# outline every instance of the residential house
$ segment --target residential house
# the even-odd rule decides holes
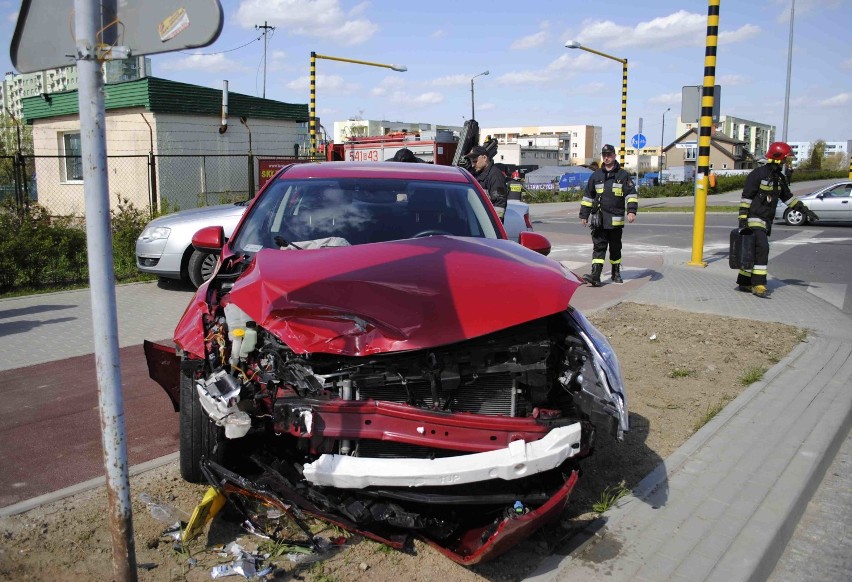
[[[716,132],[710,139],[710,147],[709,164],[710,170],[732,170],[749,169],[754,167],[754,156],[746,147],[746,142],[731,138],[722,133]],[[699,137],[697,129],[689,129],[663,150],[666,161],[666,167],[689,166],[697,167],[698,157],[698,145]]]

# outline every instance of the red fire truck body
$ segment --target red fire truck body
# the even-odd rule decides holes
[[[455,152],[458,144],[451,131],[430,132],[426,135],[407,133],[394,133],[382,136],[351,138],[343,145],[343,159],[347,161],[381,162],[391,159],[401,148],[408,148],[417,157],[426,162],[434,163],[438,165],[452,165]]]

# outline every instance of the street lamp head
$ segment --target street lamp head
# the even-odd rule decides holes
[[[564,46],[567,48],[573,49],[582,48],[582,45],[578,42],[574,40],[569,40],[565,42]]]
[[[390,68],[395,71],[400,72],[405,72],[407,71],[407,67],[403,65],[390,65]]]
[[[485,75],[489,75],[491,71],[487,70],[480,74]]]

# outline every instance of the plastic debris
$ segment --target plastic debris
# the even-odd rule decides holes
[[[657,339],[657,336],[658,335],[654,334],[649,337],[650,342],[651,341],[653,341]]]
[[[189,516],[185,513],[172,505],[163,503],[153,497],[147,493],[144,492],[139,495],[139,500],[143,502],[147,507],[152,517],[158,521],[170,524],[183,521],[184,522],[188,520]]]
[[[244,553],[242,557],[228,564],[214,566],[211,570],[211,578],[215,579],[229,576],[240,575],[246,578],[255,578],[258,574],[256,568],[256,561],[254,557],[249,554]]]

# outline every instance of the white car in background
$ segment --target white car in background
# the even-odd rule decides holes
[[[192,236],[199,230],[207,226],[223,226],[225,237],[230,237],[246,209],[250,201],[238,202],[180,211],[159,217],[148,223],[136,242],[136,260],[139,271],[170,279],[181,279],[191,283],[197,288],[212,275],[219,256],[194,249],[191,243]],[[521,231],[533,231],[529,215],[529,204],[515,200],[509,200],[504,221],[504,227],[510,240],[518,242]]]
[[[833,222],[852,222],[852,181],[844,181],[827,186],[808,194],[797,196],[809,209],[817,214],[819,218],[818,223]],[[807,224],[808,220],[800,210],[790,208],[780,200],[776,208],[775,219],[782,221],[791,226],[801,226]]]

